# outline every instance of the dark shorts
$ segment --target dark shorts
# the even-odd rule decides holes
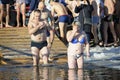
[[[59,17],[59,22],[63,22],[68,23],[69,21],[69,16],[67,15],[63,15]]]
[[[46,35],[47,33],[47,37],[51,36],[50,35],[50,31],[49,33],[48,29]]]
[[[104,21],[109,22],[113,21],[113,14],[112,16],[109,20],[109,16],[111,15],[108,15],[104,17]]]
[[[4,4],[10,4],[10,0],[1,0],[1,3]]]
[[[43,47],[47,46],[47,41],[37,42],[31,41],[31,47],[37,47],[38,49],[42,49]]]

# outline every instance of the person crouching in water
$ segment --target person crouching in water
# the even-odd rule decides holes
[[[90,56],[89,49],[89,44],[87,40],[88,40],[86,34],[81,27],[79,22],[75,21],[72,23],[73,28],[72,29],[72,30],[67,32],[67,40],[69,43],[67,51],[68,61],[68,65],[69,69],[73,69],[78,67],[78,69],[84,68],[83,67],[83,57],[84,47],[86,47],[86,53],[88,54],[86,54],[88,58]]]
[[[33,17],[33,20],[29,21],[28,28],[29,33],[31,36],[31,51],[33,55],[33,66],[38,66],[40,58],[39,57],[40,54],[42,54],[43,64],[48,64],[48,60],[49,54],[47,46],[47,34],[46,36],[47,30],[50,31],[50,28],[46,26],[48,26],[48,25],[46,21],[41,21],[40,18],[41,15],[40,10],[35,10],[33,15],[30,16]]]

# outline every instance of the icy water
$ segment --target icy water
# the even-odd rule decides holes
[[[18,65],[4,66],[0,66],[0,80],[120,80],[120,70],[119,70],[104,68],[97,67],[93,65],[89,64],[85,64],[85,65],[84,69],[76,70],[69,70],[67,67],[67,63],[63,63],[63,64],[52,65],[48,67],[38,66],[40,67],[31,67],[33,66],[29,64],[23,65]]]

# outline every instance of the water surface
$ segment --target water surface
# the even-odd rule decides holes
[[[67,65],[67,63],[62,63],[64,64],[58,64],[52,65],[48,67],[38,66],[40,67],[34,67],[30,64],[22,65],[17,65],[5,66],[1,66],[0,69],[0,80],[120,80],[120,70],[111,69],[105,68],[97,67],[91,64],[85,64],[85,65],[84,69],[74,70],[69,70]]]

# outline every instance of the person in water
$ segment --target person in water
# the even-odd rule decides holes
[[[76,68],[76,64],[78,68],[79,69],[83,68],[83,57],[84,47],[86,47],[86,53],[88,54],[86,54],[88,58],[90,56],[89,49],[89,44],[86,34],[83,30],[80,24],[80,22],[74,21],[72,24],[73,27],[72,30],[68,31],[67,34],[67,40],[69,43],[67,51],[68,61],[68,65],[69,69],[73,69]]]
[[[33,66],[38,66],[40,58],[39,59],[40,53],[42,55],[43,63],[43,64],[47,65],[45,64],[48,64],[49,51],[48,50],[47,35],[46,36],[47,31],[50,31],[51,29],[51,28],[46,26],[50,25],[45,21],[42,20],[41,22],[40,17],[41,15],[40,10],[36,10],[35,9],[34,14],[33,14],[29,17],[33,17],[31,18],[30,19],[34,18],[32,19],[34,20],[30,20],[28,24],[28,29],[29,33],[31,36],[31,51],[33,55]],[[51,34],[50,37],[52,36]],[[52,39],[51,37],[50,39]]]

